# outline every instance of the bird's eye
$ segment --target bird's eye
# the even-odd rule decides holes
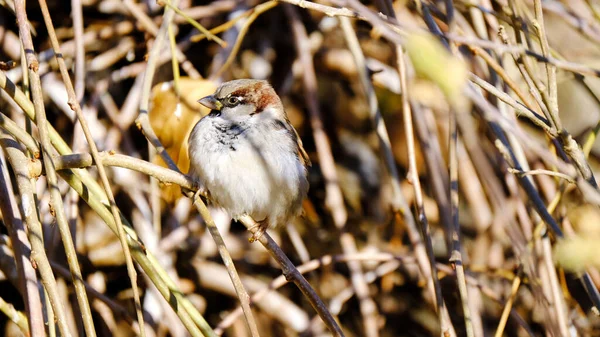
[[[240,99],[239,98],[235,96],[232,96],[227,99],[227,103],[230,105],[235,105],[239,103],[240,101]]]

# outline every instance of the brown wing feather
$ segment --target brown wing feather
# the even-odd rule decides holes
[[[304,161],[305,166],[312,166],[312,164],[308,155],[303,146],[303,143],[296,130],[292,127],[292,128],[298,148],[299,153],[301,157]]]
[[[296,144],[298,153],[303,162],[304,165],[309,166],[313,166],[308,155],[303,146],[302,140],[299,135],[295,129],[289,121],[286,115],[285,117],[285,122],[279,120],[276,124],[277,127],[286,129],[286,130],[292,138],[292,139]]]

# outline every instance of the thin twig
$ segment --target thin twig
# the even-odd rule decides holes
[[[435,300],[435,304],[443,334],[447,333],[452,336],[456,336],[449,314],[442,295],[436,268],[429,226],[423,205],[423,200],[418,173],[415,154],[415,147],[412,116],[414,110],[411,107],[407,95],[402,95],[401,99],[402,107],[402,113],[407,144],[409,165],[409,179],[412,184],[415,197],[415,201],[417,212],[417,220],[421,227],[421,237],[423,241],[427,255],[429,268],[428,275],[424,272],[428,277],[429,287],[433,293]],[[397,58],[398,70],[401,81],[401,89],[403,93],[408,92],[407,75],[407,65],[404,56],[404,50],[399,45],[396,49],[398,54]]]
[[[169,7],[165,9],[161,26],[156,35],[154,43],[148,57],[147,66],[144,74],[141,91],[141,96],[139,102],[139,113],[135,122],[137,127],[141,130],[150,143],[151,143],[168,167],[176,171],[179,170],[156,135],[150,124],[148,114],[148,107],[150,99],[150,93],[155,71],[156,71],[157,62],[163,47],[164,41],[168,34],[168,30],[176,11]],[[173,6],[178,6],[179,0],[172,1]]]
[[[62,197],[58,188],[58,180],[52,160],[52,152],[48,129],[40,78],[38,72],[39,63],[34,53],[34,49],[30,31],[27,22],[27,15],[25,9],[25,4],[23,0],[16,0],[15,4],[19,26],[19,34],[25,51],[28,68],[29,78],[31,82],[31,90],[36,116],[36,121],[40,138],[44,166],[46,170],[48,187],[50,191],[51,203],[63,243],[69,266],[73,274],[73,280],[75,287],[78,302],[82,315],[84,325],[87,335],[91,337],[96,335],[88,299],[83,285],[81,281],[82,277],[73,241],[64,210]],[[64,334],[67,331],[62,331],[65,327],[60,332]]]
[[[175,0],[170,7],[165,9],[162,24],[150,53],[142,87],[142,94],[140,103],[139,114],[136,123],[170,169],[179,172],[178,168],[166,151],[151,126],[148,117],[148,109],[150,89],[156,66],[158,56],[165,38],[168,34],[168,30],[175,13],[173,9],[177,6],[179,1]],[[233,283],[242,305],[248,326],[253,336],[258,336],[258,329],[249,304],[249,296],[240,280],[230,255],[218,230],[212,221],[208,212],[200,212],[209,228],[209,230],[219,248],[219,252],[229,272],[230,277]],[[201,202],[195,201],[199,211],[203,210]]]
[[[332,7],[309,1],[301,0],[280,0],[280,1],[289,3],[298,7],[321,12],[329,16],[347,17],[354,18],[360,18],[360,15],[356,12],[346,8],[345,7],[339,8]]]
[[[135,17],[136,21],[140,23],[148,33],[152,34],[155,38],[159,32],[159,29],[152,19],[143,11],[131,0],[124,0],[123,4],[131,14]],[[176,52],[176,56],[178,61],[182,64],[182,68],[185,69],[189,76],[193,78],[201,78],[200,74],[194,67],[183,52],[178,48]],[[179,1],[177,0],[177,4]]]
[[[533,110],[538,114],[541,114],[534,107],[530,100],[528,96],[523,93],[518,85],[512,80],[508,74],[500,64],[486,51],[481,48],[477,47],[471,47],[472,50],[476,55],[481,57],[487,64],[491,68],[497,73],[526,106]],[[546,125],[549,122],[544,121]]]
[[[179,82],[180,82],[180,77],[179,64],[176,57],[176,53],[177,47],[176,38],[173,25],[169,25],[168,28],[169,45],[171,50],[171,58],[172,62],[171,62],[173,74],[173,88],[177,97],[180,97],[181,93]]]
[[[390,142],[386,127],[379,110],[377,100],[373,86],[368,76],[364,56],[360,48],[359,42],[355,32],[350,22],[350,19],[346,17],[339,18],[346,41],[355,61],[360,80],[368,100],[371,119],[374,123],[381,147],[385,149],[390,149]],[[361,271],[361,276],[356,279],[364,284],[355,285],[355,291],[361,303],[360,307],[364,320],[366,336],[378,336],[377,317],[377,312],[375,303],[368,293],[364,293],[362,290],[366,289],[366,285]],[[391,156],[391,151],[384,150],[384,156],[386,156],[386,164],[394,160]],[[401,193],[399,189],[395,189],[394,193]],[[392,184],[393,187],[399,188],[398,184]]]
[[[562,133],[563,128],[558,113],[558,98],[557,93],[556,68],[552,65],[545,62],[545,66],[547,77],[547,82],[549,99],[548,106],[550,114],[550,122],[552,127]],[[544,57],[548,57],[550,53],[548,42],[546,35],[545,27],[542,9],[542,5],[540,0],[534,0],[534,5],[536,21],[534,25],[538,30],[540,38],[542,51]]]
[[[521,278],[518,274],[513,280],[511,288],[511,292],[507,301],[503,309],[502,315],[495,333],[494,337],[502,337],[503,335],[506,324],[509,314],[512,310],[512,306],[516,297],[521,281]]]
[[[280,266],[287,281],[292,282],[296,285],[307,299],[334,336],[344,336],[343,332],[323,302],[319,297],[314,290],[281,249],[266,232],[258,239]],[[250,216],[242,216],[239,220],[247,229],[256,231],[259,227],[255,221]]]
[[[5,314],[7,318],[17,325],[23,335],[27,336],[31,335],[29,330],[28,319],[26,315],[22,312],[17,310],[12,304],[7,302],[0,296],[0,311]],[[38,336],[43,336],[43,334],[38,333]],[[43,333],[43,329],[41,332]]]
[[[386,253],[358,253],[351,255],[342,254],[333,256],[329,255],[323,256],[317,259],[307,261],[297,267],[299,273],[303,275],[321,268],[329,266],[335,263],[346,263],[350,261],[393,262],[401,261],[403,263],[415,263],[414,259],[409,256],[396,256]],[[252,303],[256,303],[264,299],[270,292],[278,289],[288,283],[285,274],[271,280],[268,286],[252,295]],[[215,331],[219,334],[232,324],[242,313],[239,307],[233,311],[219,323]],[[367,282],[371,282],[372,277],[366,275],[373,273],[371,271],[364,275]],[[397,268],[387,268],[391,271]],[[353,292],[352,288],[349,289]]]
[[[13,121],[8,117],[2,113],[0,113],[0,127],[9,133],[25,146],[29,151],[31,156],[36,159],[40,158],[40,150],[37,141],[28,133],[20,127]]]
[[[57,289],[56,282],[45,251],[42,226],[37,214],[32,184],[29,178],[29,173],[27,169],[27,159],[23,153],[19,150],[17,143],[5,134],[1,134],[0,143],[15,173],[17,186],[21,199],[21,209],[22,215],[27,225],[29,239],[32,248],[31,253],[31,257],[37,269],[40,274],[42,283],[46,292],[46,297],[51,304],[52,311],[56,316],[56,321],[62,336],[71,336],[66,320],[65,310]]]
[[[246,20],[240,30],[234,45],[231,49],[226,61],[212,77],[213,78],[219,78],[229,67],[232,63],[236,56],[241,46],[243,40],[253,22],[263,13],[277,6],[278,2],[275,0],[270,0],[255,7],[250,16]]]
[[[569,330],[568,326],[569,316],[567,308],[566,308],[564,299],[558,279],[557,272],[552,256],[552,250],[549,235],[542,235],[541,242],[544,268],[548,275],[549,283],[549,287],[551,290],[552,303],[554,307],[557,320],[556,325],[557,323],[561,335],[566,336],[569,334]]]
[[[173,10],[182,17],[189,23],[201,32],[206,36],[208,40],[212,40],[219,44],[222,48],[226,48],[227,44],[221,39],[213,34],[199,23],[195,20],[188,16],[175,5],[168,0],[163,0],[166,6],[167,6]]]
[[[44,322],[39,287],[40,283],[37,277],[36,272],[32,264],[31,245],[27,237],[27,233],[23,225],[23,222],[14,196],[12,183],[8,174],[7,168],[3,157],[0,161],[0,209],[2,213],[2,218],[5,223],[11,238],[15,262],[22,294],[28,319],[28,329],[27,333],[31,336],[38,337],[45,336]]]
[[[84,281],[84,284],[88,293],[91,297],[96,299],[104,303],[111,308],[114,312],[119,314],[121,318],[125,320],[129,323],[133,323],[133,318],[130,313],[128,309],[124,306],[108,297],[107,295],[103,294],[92,287],[91,285]],[[50,261],[51,266],[54,271],[58,274],[65,278],[70,278],[70,271],[66,268],[56,262]]]
[[[199,197],[192,196],[192,198],[194,205],[204,220],[208,230],[216,244],[220,255],[223,261],[233,284],[243,310],[249,330],[252,336],[257,337],[259,336],[258,328],[251,309],[250,302],[250,298],[237,272],[232,258],[219,231],[217,226],[213,220],[211,215],[207,207]]]
[[[403,116],[405,131],[407,139],[408,156],[409,160],[409,178],[414,190],[417,213],[417,220],[421,227],[421,236],[424,241],[430,267],[430,277],[428,280],[430,287],[434,289],[436,310],[439,316],[442,333],[456,336],[453,325],[452,324],[443,298],[435,264],[435,260],[431,238],[431,234],[428,221],[425,212],[422,193],[416,163],[415,154],[414,135],[412,129],[412,122],[411,109],[403,109]]]
[[[450,137],[449,142],[449,198],[451,206],[452,220],[453,225],[451,230],[452,246],[450,261],[455,269],[458,287],[465,321],[466,333],[468,337],[474,337],[473,323],[469,306],[469,299],[467,289],[462,253],[459,217],[459,193],[458,160],[458,132],[456,118],[456,114],[466,112],[458,112],[452,108],[449,115],[449,133]]]
[[[563,232],[556,221],[549,212],[537,190],[531,181],[528,177],[518,177],[518,181],[528,196],[535,210],[552,231],[556,237],[560,239],[564,238]],[[493,133],[497,139],[497,144],[501,146],[508,151],[506,160],[515,170],[523,171],[521,164],[517,159],[503,131],[499,125],[494,122],[489,122]],[[600,308],[600,293],[595,285],[592,281],[589,273],[584,273],[578,276],[579,280],[587,293],[595,308]],[[467,93],[476,105],[483,111],[493,109],[485,99],[478,95],[468,90]],[[582,189],[581,185],[578,186]]]
[[[545,175],[558,177],[566,180],[571,183],[576,183],[575,178],[570,176],[563,173],[548,170],[540,169],[525,171],[520,171],[509,167],[508,171],[512,173],[514,173],[520,176],[535,175]]]
[[[146,250],[143,244],[139,242],[135,233],[126,219],[122,216],[121,221],[123,222],[127,240],[133,257],[153,283],[161,294],[168,302],[177,314],[188,331],[192,336],[197,337],[203,336],[210,337],[216,336],[213,331],[205,320],[181,293],[169,278],[156,259],[150,252]],[[101,200],[106,199],[102,195],[96,193],[102,193],[101,189],[93,188],[89,182],[84,182],[81,177],[68,170],[60,172],[63,178],[80,196],[104,221],[109,226],[113,232],[117,232],[116,225],[111,213],[106,206]]]
[[[118,235],[125,258],[129,278],[131,282],[136,312],[139,325],[139,332],[141,337],[145,337],[144,320],[141,304],[139,290],[137,284],[137,275],[126,240],[123,225],[120,220],[119,211],[114,198],[110,183],[107,177],[105,169],[98,154],[98,150],[93,137],[85,119],[75,92],[66,66],[64,60],[61,56],[60,46],[55,33],[51,17],[45,0],[39,0],[40,5],[51,43],[55,53],[59,66],[62,78],[68,94],[68,103],[71,109],[75,111],[93,158],[97,164],[98,173],[108,199],[110,206],[111,212],[115,220]],[[91,310],[89,313],[89,302],[87,308],[82,308],[85,324],[87,319],[91,321]],[[86,331],[90,337],[95,334],[92,321],[91,327],[86,326]],[[81,280],[76,280],[75,285],[80,288],[84,286]],[[48,175],[48,169],[46,166],[46,172]],[[75,277],[81,277],[77,273]]]
[[[85,78],[86,74],[85,63],[85,46],[83,37],[84,33],[84,28],[82,4],[82,0],[71,0],[71,13],[73,20],[73,25],[75,48],[75,87],[76,97],[78,102],[82,101],[85,89]]]
[[[556,131],[549,126],[547,121],[548,120],[537,114],[521,103],[516,101],[509,95],[504,92],[499,90],[495,87],[479,77],[475,74],[471,74],[470,79],[473,83],[479,86],[493,95],[517,111],[521,115],[526,117],[533,122],[533,123],[549,133],[550,134],[556,134]]]
[[[175,311],[188,331],[194,336],[215,336],[213,331],[198,311],[180,293],[164,271],[150,253],[142,249],[143,245],[137,241],[135,233],[131,231],[130,226],[125,218],[121,218],[125,225],[129,245],[132,249],[132,256],[141,266],[163,296]],[[87,203],[96,211],[116,234],[117,229],[112,221],[112,215],[103,201],[107,199],[103,190],[89,172],[84,170],[75,170],[74,172],[66,171],[60,172],[63,177],[80,196]],[[5,76],[4,72],[0,72],[0,88],[6,91],[31,120],[36,119],[33,103]],[[56,150],[62,155],[71,155],[72,151],[53,126],[48,124],[49,136]],[[20,163],[23,168],[28,168],[28,161]],[[57,320],[61,325],[60,313],[57,313]],[[45,282],[46,275],[42,274],[42,281]],[[34,241],[30,238],[34,248]],[[35,237],[42,238],[41,234]]]

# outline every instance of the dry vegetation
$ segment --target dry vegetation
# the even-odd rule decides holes
[[[600,191],[594,175],[600,167],[595,139],[600,129],[600,5],[591,0],[471,0],[441,1],[275,0],[161,1],[105,0],[4,0],[0,2],[0,210],[0,330],[8,336],[329,336],[600,336],[600,268]],[[223,81],[237,78],[267,78],[275,87],[314,164],[308,172],[311,185],[303,216],[249,244],[251,218],[234,222],[203,198],[193,198],[193,181],[188,177],[187,132],[205,112],[196,102]]]

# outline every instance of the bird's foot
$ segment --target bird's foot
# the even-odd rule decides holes
[[[249,231],[253,233],[251,237],[247,240],[251,243],[252,243],[259,240],[266,231],[268,228],[268,222],[265,220],[260,222],[256,222],[254,225],[249,228],[248,227]]]

